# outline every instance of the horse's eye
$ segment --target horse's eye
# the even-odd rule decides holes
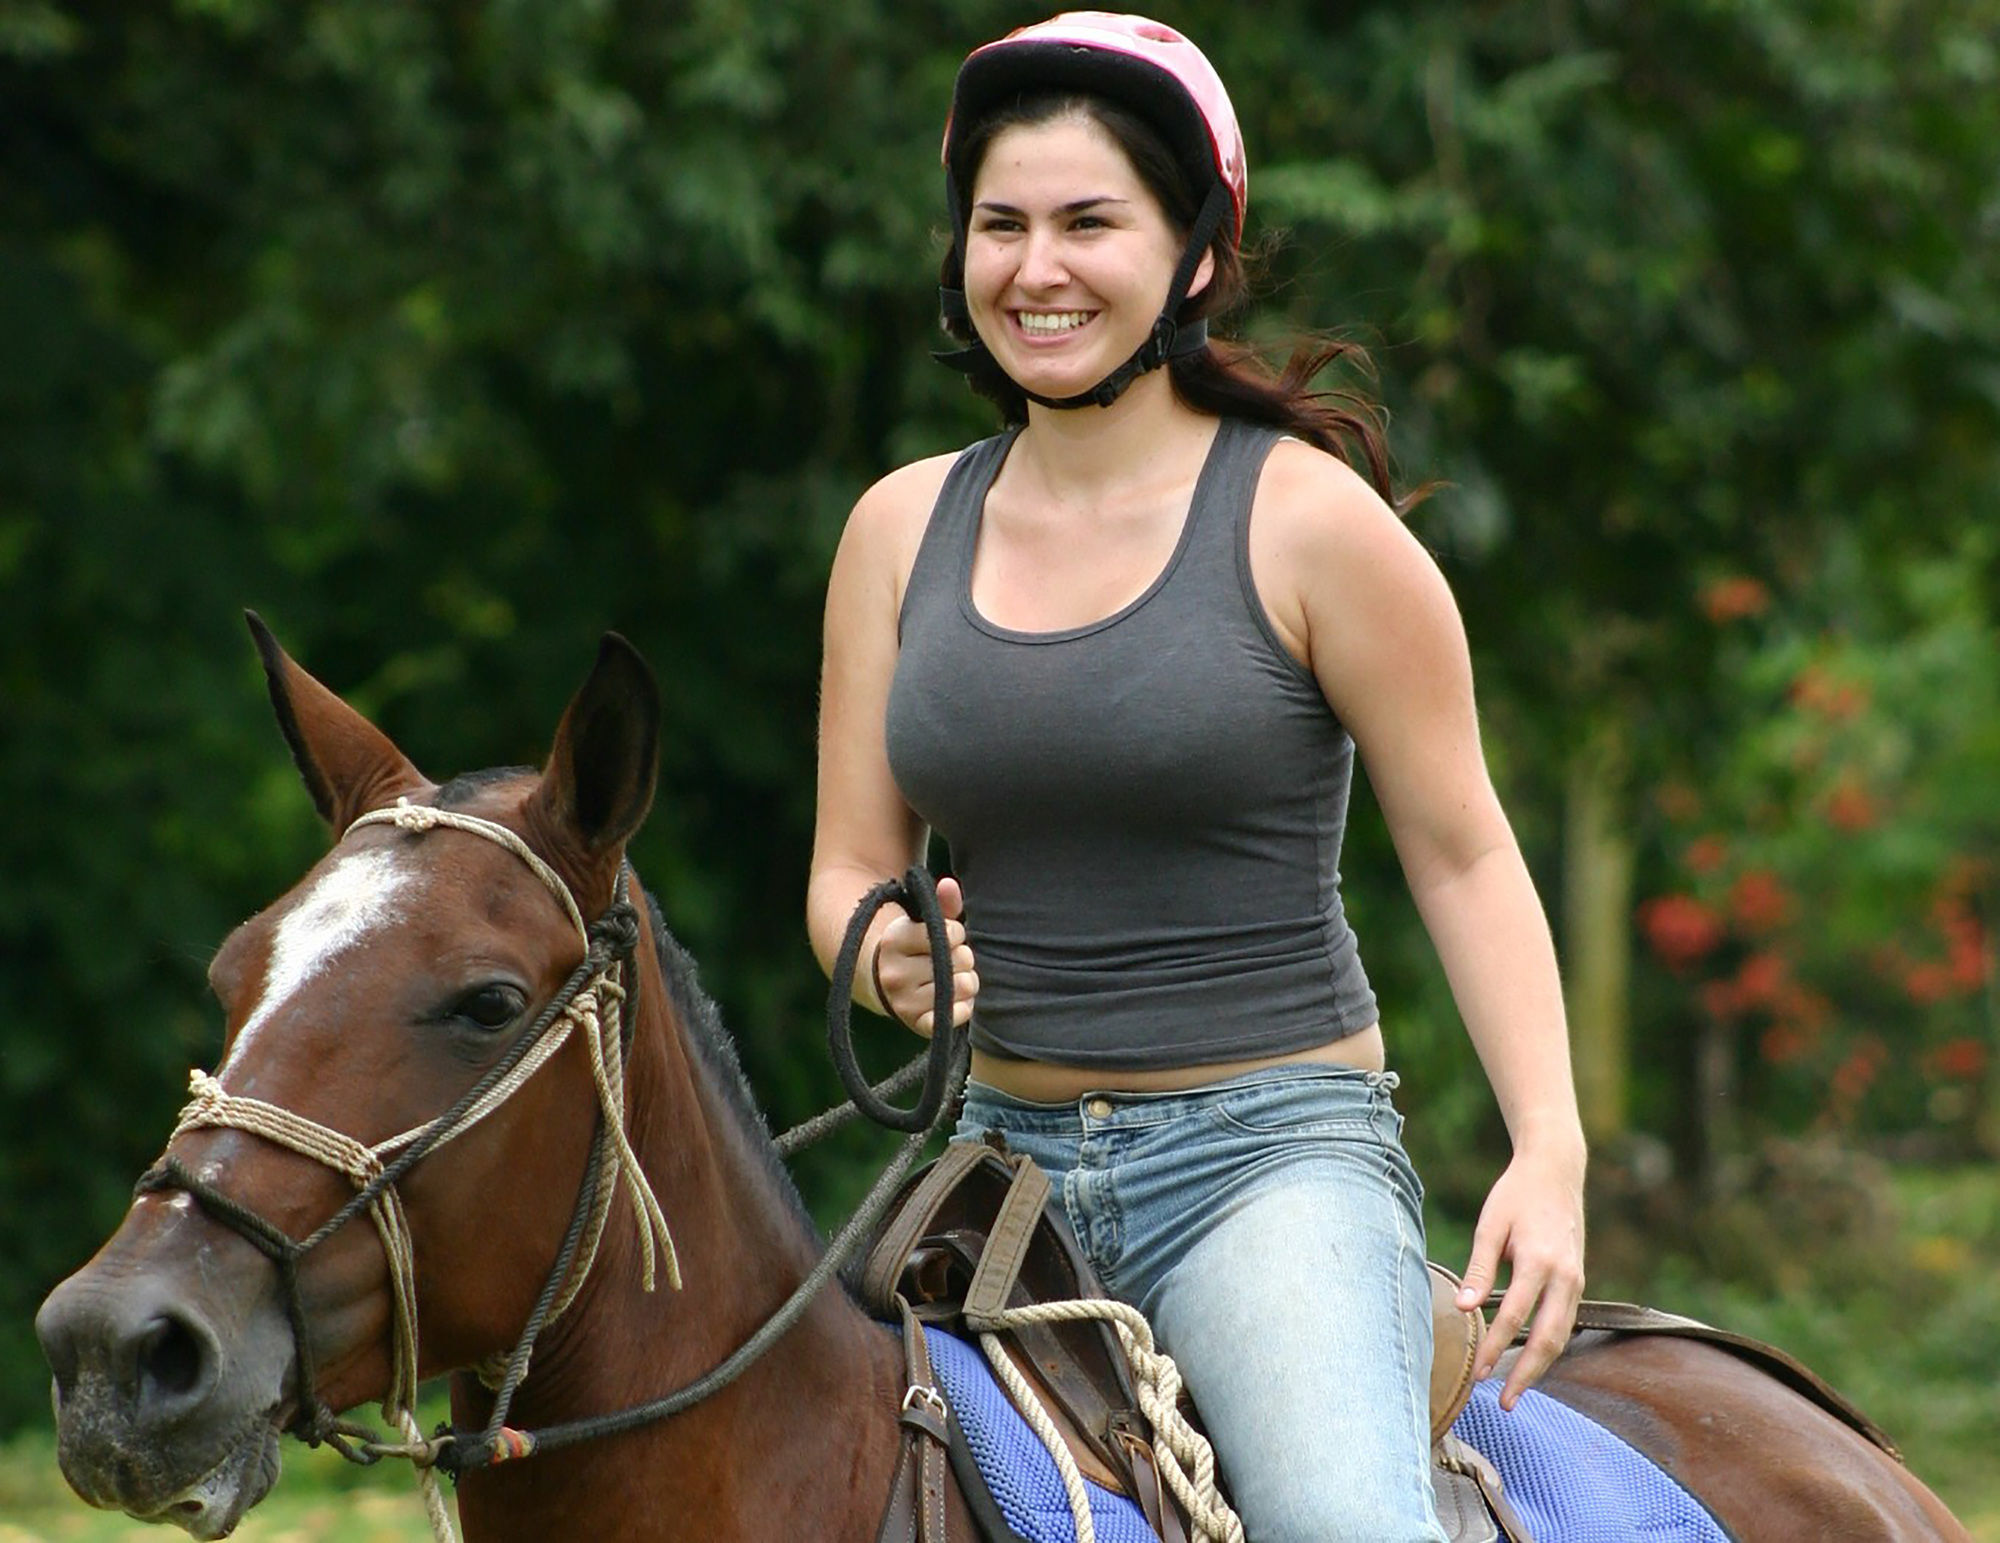
[[[471,990],[455,1004],[449,1015],[488,1032],[496,1031],[509,1025],[518,1017],[525,1005],[525,998],[519,990],[508,985],[490,984]]]

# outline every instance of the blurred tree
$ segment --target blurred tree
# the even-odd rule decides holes
[[[1767,582],[1818,571],[1828,542],[1848,542],[1864,565],[1902,564],[1945,549],[1992,502],[2000,453],[2000,277],[1985,259],[2000,223],[1992,146],[2000,140],[2000,8],[1974,0],[1946,6],[1761,3],[1368,8],[1327,48],[1292,46],[1301,8],[1229,34],[1228,77],[1258,79],[1250,141],[1283,148],[1256,181],[1262,205],[1296,232],[1276,262],[1288,320],[1362,315],[1384,324],[1403,442],[1457,484],[1418,517],[1457,577],[1492,725],[1523,741],[1503,754],[1520,807],[1567,801],[1567,883],[1559,887],[1579,1069],[1594,1136],[1616,1137],[1627,1118],[1628,1017],[1636,794],[1670,775],[1697,776],[1737,723],[1711,716],[1733,666],[1693,599],[1719,573]],[[1689,1043],[1651,1012],[1642,1021],[1671,1045]]]
[[[1683,983],[1678,1009],[1698,1023],[1720,1082],[1780,1128],[1856,1133],[1927,1133],[1929,1149],[1993,1155],[1992,1065],[2000,1048],[1992,951],[2000,870],[2000,813],[1990,793],[2000,776],[2000,626],[1986,597],[1997,542],[1991,526],[1962,530],[1953,550],[1876,569],[1853,540],[1837,540],[1798,594],[1782,606],[1754,580],[1722,579],[1708,589],[1704,605],[1733,661],[1734,696],[1717,704],[1718,732],[1700,784],[1678,784],[1657,811],[1665,847],[1662,891],[1640,909],[1653,954]]]

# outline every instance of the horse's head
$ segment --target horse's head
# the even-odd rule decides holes
[[[223,1058],[213,1078],[195,1077],[196,1097],[116,1235],[45,1303],[36,1324],[54,1375],[62,1468],[83,1498],[212,1538],[227,1534],[276,1479],[278,1433],[328,1434],[330,1412],[375,1398],[406,1405],[414,1377],[475,1362],[515,1343],[571,1231],[576,1197],[613,1182],[577,1106],[613,1108],[601,1080],[618,1081],[619,947],[585,926],[625,904],[624,845],[648,812],[657,762],[659,695],[642,660],[612,636],[561,721],[545,771],[486,773],[435,786],[378,730],[291,661],[252,617],[278,717],[309,791],[337,838],[328,854],[284,897],[234,931],[209,972],[227,1018]]]

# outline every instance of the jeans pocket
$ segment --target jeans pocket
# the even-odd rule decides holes
[[[1349,1134],[1374,1131],[1378,1104],[1380,1075],[1364,1071],[1316,1070],[1255,1081],[1221,1092],[1210,1106],[1212,1117],[1226,1129],[1245,1134],[1268,1136],[1304,1136],[1321,1132]]]

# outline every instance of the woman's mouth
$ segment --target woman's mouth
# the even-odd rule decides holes
[[[1083,311],[1037,312],[1017,311],[1013,314],[1016,324],[1028,336],[1040,338],[1058,337],[1075,331],[1085,325],[1091,318],[1092,313]]]

